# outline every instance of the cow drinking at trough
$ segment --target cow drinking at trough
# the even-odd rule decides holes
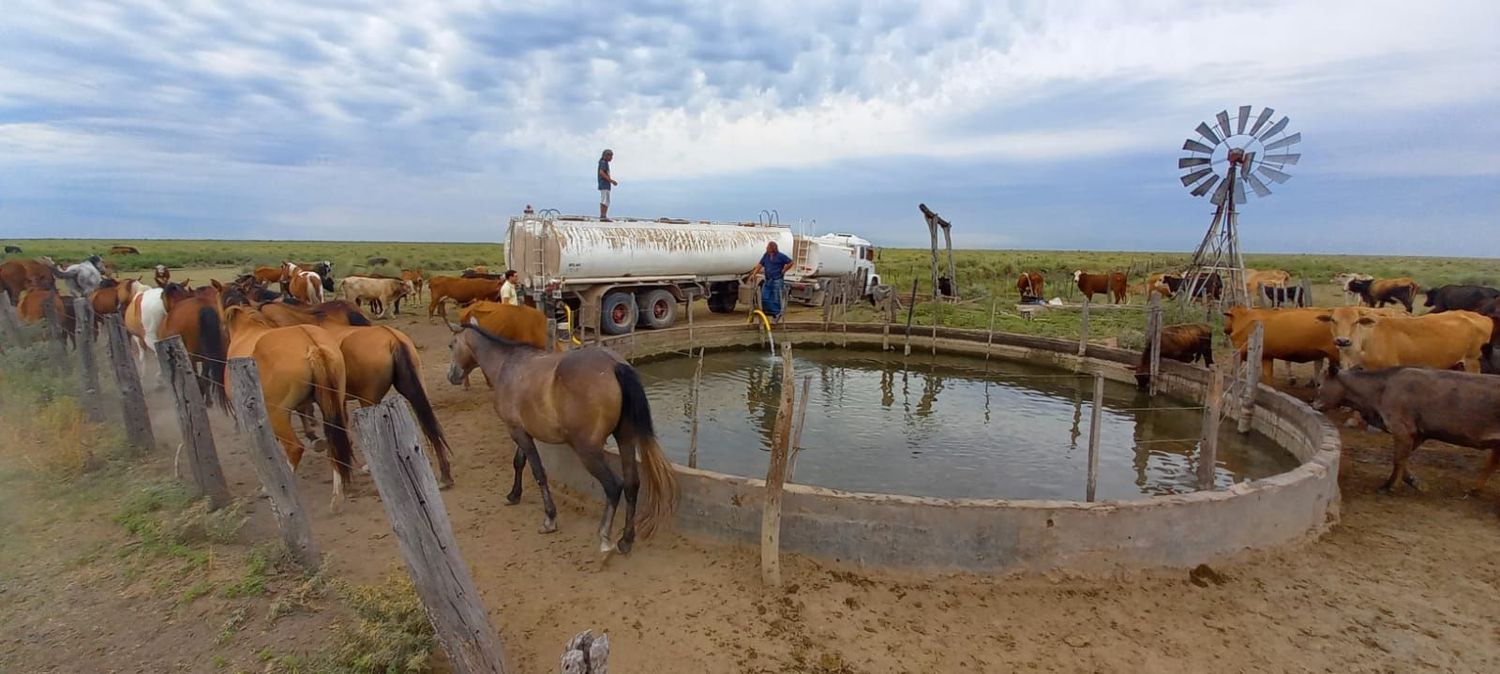
[[[1265,309],[1232,307],[1225,314],[1224,331],[1241,359],[1247,358],[1249,340],[1257,321],[1263,324],[1263,344],[1260,381],[1267,383],[1273,382],[1273,364],[1275,360],[1299,363],[1326,361],[1331,371],[1336,371],[1340,364],[1340,355],[1326,324],[1319,321],[1318,317],[1327,310],[1298,308],[1278,309]]]
[[[502,283],[498,280],[461,278],[448,276],[434,276],[427,282],[430,293],[429,318],[435,315],[445,300],[451,300],[460,305],[466,304],[479,300],[498,300]]]
[[[1388,494],[1400,480],[1416,488],[1418,480],[1408,471],[1407,464],[1411,453],[1424,442],[1430,439],[1478,449],[1490,449],[1490,454],[1470,494],[1478,494],[1500,462],[1500,377],[1419,368],[1398,367],[1375,371],[1346,371],[1326,378],[1314,403],[1315,409],[1326,410],[1342,404],[1354,408],[1370,423],[1383,428],[1393,436],[1393,471],[1380,490]]]
[[[1382,316],[1354,307],[1344,307],[1331,310],[1318,310],[1317,319],[1325,325],[1339,351],[1340,361],[1349,367],[1361,367],[1372,370],[1401,366],[1412,366],[1447,369],[1461,364],[1467,372],[1479,373],[1483,347],[1489,343],[1493,326],[1491,319],[1473,312],[1457,311],[1419,316]]]
[[[1110,297],[1113,303],[1120,303],[1126,301],[1127,281],[1126,275],[1121,272],[1111,272],[1103,274],[1094,274],[1081,271],[1074,272],[1075,282],[1080,291],[1091,301],[1094,294],[1104,294]]]
[[[1160,357],[1164,360],[1170,359],[1185,363],[1191,363],[1200,359],[1210,368],[1214,364],[1212,350],[1212,328],[1208,323],[1168,325],[1162,328],[1160,343]],[[1151,375],[1150,371],[1151,349],[1149,340],[1142,353],[1140,362],[1134,369],[1138,388],[1142,390],[1149,388]]]
[[[401,298],[415,292],[410,282],[391,278],[378,278],[355,276],[348,276],[340,281],[341,297],[356,304],[363,300],[371,303],[373,307],[378,305],[378,316],[384,319],[387,315],[386,310],[388,305],[394,305]],[[399,305],[395,310],[399,315]]]
[[[1419,285],[1409,277],[1401,277],[1392,279],[1354,280],[1349,282],[1349,289],[1359,295],[1366,306],[1377,308],[1394,303],[1402,304],[1408,313],[1413,312],[1413,305],[1419,290]]]
[[[1430,313],[1435,313],[1454,310],[1464,310],[1475,311],[1488,302],[1500,296],[1500,290],[1484,286],[1466,285],[1444,285],[1426,291],[1425,306],[1430,308]]]

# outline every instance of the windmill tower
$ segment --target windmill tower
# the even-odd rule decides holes
[[[1210,226],[1183,275],[1185,292],[1179,294],[1186,303],[1204,294],[1221,296],[1218,302],[1222,307],[1249,304],[1242,253],[1238,235],[1238,207],[1246,202],[1246,184],[1259,198],[1271,195],[1267,180],[1280,185],[1290,179],[1286,166],[1297,164],[1301,155],[1291,152],[1301,139],[1300,133],[1286,134],[1289,116],[1267,125],[1276,111],[1265,107],[1252,119],[1253,106],[1240,106],[1234,119],[1227,110],[1217,113],[1214,123],[1202,122],[1196,128],[1197,137],[1189,137],[1182,146],[1188,154],[1178,159],[1178,168],[1185,171],[1180,180],[1195,198],[1211,194],[1210,200],[1216,207]]]

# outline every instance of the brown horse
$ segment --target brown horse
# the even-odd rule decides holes
[[[55,288],[55,281],[52,273],[53,267],[49,266],[50,260],[43,258],[37,260],[25,259],[7,260],[0,264],[0,285],[9,296],[13,305],[19,306],[22,292],[28,289],[38,289],[49,290]]]
[[[450,449],[420,377],[421,361],[416,346],[404,332],[385,326],[372,326],[367,318],[356,308],[344,301],[334,301],[310,308],[276,303],[261,304],[259,310],[268,322],[279,326],[316,325],[324,328],[336,339],[345,362],[346,395],[363,406],[378,404],[392,388],[407,399],[438,460],[440,472],[440,487],[447,488],[453,484],[449,459]]]
[[[166,313],[159,329],[159,339],[165,339],[175,335],[180,336],[197,371],[200,387],[207,402],[228,412],[228,401],[224,388],[227,351],[219,301],[219,287],[216,280],[215,285],[193,290],[176,283],[169,282],[162,290],[162,300]]]
[[[292,426],[291,414],[309,401],[315,403],[322,414],[324,430],[332,448],[329,455],[334,474],[334,487],[331,508],[337,510],[344,499],[344,485],[350,481],[354,450],[347,431],[345,363],[334,337],[318,326],[276,327],[257,311],[246,306],[231,306],[224,311],[230,334],[228,357],[254,357],[259,373],[269,421],[294,470],[299,466],[304,449]]]
[[[70,344],[74,344],[75,338],[76,315],[70,298],[64,298],[54,289],[32,289],[25,292],[16,308],[18,317],[22,320],[31,323],[39,323],[45,320],[45,305],[50,304],[62,325],[65,341]]]
[[[281,282],[284,293],[302,302],[316,304],[324,301],[324,290],[322,277],[315,272],[305,270],[290,262],[283,262]]]
[[[541,531],[547,534],[556,530],[556,511],[535,441],[570,445],[588,471],[600,482],[605,494],[605,507],[599,531],[601,553],[613,550],[610,538],[614,516],[623,490],[627,505],[625,528],[617,548],[628,554],[636,536],[635,516],[640,482],[636,452],[640,448],[640,464],[644,469],[650,508],[640,520],[641,537],[649,536],[657,523],[671,520],[678,494],[675,472],[656,441],[649,403],[636,371],[611,351],[597,346],[555,354],[497,336],[473,326],[448,324],[455,334],[450,346],[451,362],[447,379],[458,385],[468,371],[480,367],[494,384],[494,408],[516,444],[514,484],[506,503],[518,504],[521,494],[521,475],[528,459],[541,492],[545,516]],[[603,442],[612,433],[618,445],[624,485],[606,462]]]

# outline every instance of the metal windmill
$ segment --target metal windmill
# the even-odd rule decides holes
[[[1265,180],[1281,185],[1291,178],[1286,168],[1299,162],[1300,154],[1291,152],[1301,139],[1300,133],[1287,133],[1289,116],[1268,125],[1276,111],[1266,107],[1252,117],[1253,106],[1239,106],[1234,118],[1227,110],[1219,112],[1213,122],[1202,122],[1196,128],[1197,137],[1187,138],[1182,147],[1188,154],[1178,160],[1178,168],[1185,172],[1180,179],[1194,197],[1209,195],[1216,208],[1211,225],[1183,275],[1185,292],[1180,295],[1188,302],[1205,289],[1212,290],[1216,273],[1223,288],[1222,306],[1248,305],[1243,259],[1238,236],[1238,206],[1246,202],[1246,185],[1260,198],[1272,193]]]

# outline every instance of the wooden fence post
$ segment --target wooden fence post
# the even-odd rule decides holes
[[[805,375],[803,379],[800,394],[796,401],[797,407],[797,413],[790,446],[788,464],[787,479],[794,479],[796,460],[801,451],[801,439],[805,421],[808,403],[811,375]]]
[[[128,443],[140,450],[150,450],[156,445],[135,359],[130,353],[129,340],[123,324],[121,313],[104,315],[104,326],[109,354],[121,399],[122,420],[126,430]]]
[[[24,334],[16,311],[10,300],[8,293],[0,291],[0,337],[4,338],[7,344],[20,345]]]
[[[271,508],[287,550],[305,571],[314,572],[320,564],[320,556],[314,541],[304,507],[301,503],[295,477],[284,451],[270,427],[256,364],[251,357],[234,358],[227,364],[234,409],[240,426],[252,438],[251,460],[269,499]]]
[[[795,393],[794,371],[792,361],[792,346],[790,342],[784,342],[782,350],[782,362],[781,397],[774,428],[763,502],[763,514],[761,530],[761,566],[763,583],[772,587],[780,587],[782,582],[779,563],[779,542],[782,494],[787,472],[792,419]]]
[[[180,428],[197,496],[208,497],[210,509],[217,509],[229,504],[230,497],[217,455],[206,403],[187,351],[180,336],[175,335],[157,342],[156,347],[162,372],[166,374],[173,394]]]
[[[990,350],[992,349],[994,328],[998,304],[998,296],[992,299],[992,306],[987,335],[984,372],[988,374],[988,368],[991,356]]]
[[[103,412],[100,397],[100,389],[96,353],[94,349],[94,337],[95,333],[94,314],[89,300],[82,298],[73,299],[76,320],[75,343],[79,358],[80,396],[85,417],[90,421],[97,423],[103,421]]]
[[[915,278],[912,285],[911,302],[908,308],[908,313],[905,336],[904,353],[905,356],[910,356],[911,352],[911,347],[910,343],[911,337],[911,331],[916,302],[917,282]]]
[[[406,403],[392,397],[377,405],[358,409],[353,414],[355,430],[401,552],[429,618],[455,672],[462,674],[503,674],[508,671],[505,654],[496,629],[492,625],[465,562],[460,555],[446,508]]]
[[[44,317],[47,335],[55,365],[60,369],[65,370],[69,368],[66,352],[66,334],[62,322],[62,317],[58,315],[57,307],[60,303],[61,295],[56,291],[52,291],[55,297],[59,298],[59,302],[45,301],[41,303]]]
[[[697,468],[698,458],[699,416],[700,390],[704,356],[706,349],[700,349],[695,368],[690,395],[692,413],[688,462],[689,468]]]
[[[608,674],[609,639],[607,634],[594,635],[591,630],[586,630],[570,639],[566,646],[560,665],[562,674]]]
[[[1217,364],[1212,369],[1209,386],[1205,402],[1205,414],[1201,434],[1197,470],[1198,490],[1210,490],[1214,487],[1217,457],[1217,446],[1223,398],[1224,374]]]
[[[1300,293],[1300,300],[1297,304],[1298,307],[1303,307],[1314,306],[1310,284],[1306,276],[1302,276],[1299,281]]]
[[[1095,501],[1098,473],[1101,423],[1104,383],[1103,375],[1096,372],[1093,376],[1093,397],[1091,410],[1088,446],[1086,496],[1086,501],[1091,502]]]
[[[545,345],[546,351],[550,353],[556,350],[556,346],[558,323],[555,317],[549,317],[547,320],[547,335]]]
[[[1149,395],[1153,397],[1157,394],[1160,371],[1161,340],[1164,327],[1163,312],[1158,294],[1151,293],[1149,298],[1148,335],[1150,352],[1149,359],[1149,372],[1150,378]]]
[[[1086,356],[1088,338],[1089,334],[1089,327],[1090,309],[1091,301],[1089,297],[1085,296],[1082,306],[1080,334],[1077,354],[1080,358]]]
[[[1245,362],[1245,373],[1241,384],[1240,409],[1238,415],[1237,431],[1242,434],[1250,431],[1261,368],[1261,360],[1264,346],[1264,324],[1258,320],[1254,325],[1248,344],[1247,355]]]

